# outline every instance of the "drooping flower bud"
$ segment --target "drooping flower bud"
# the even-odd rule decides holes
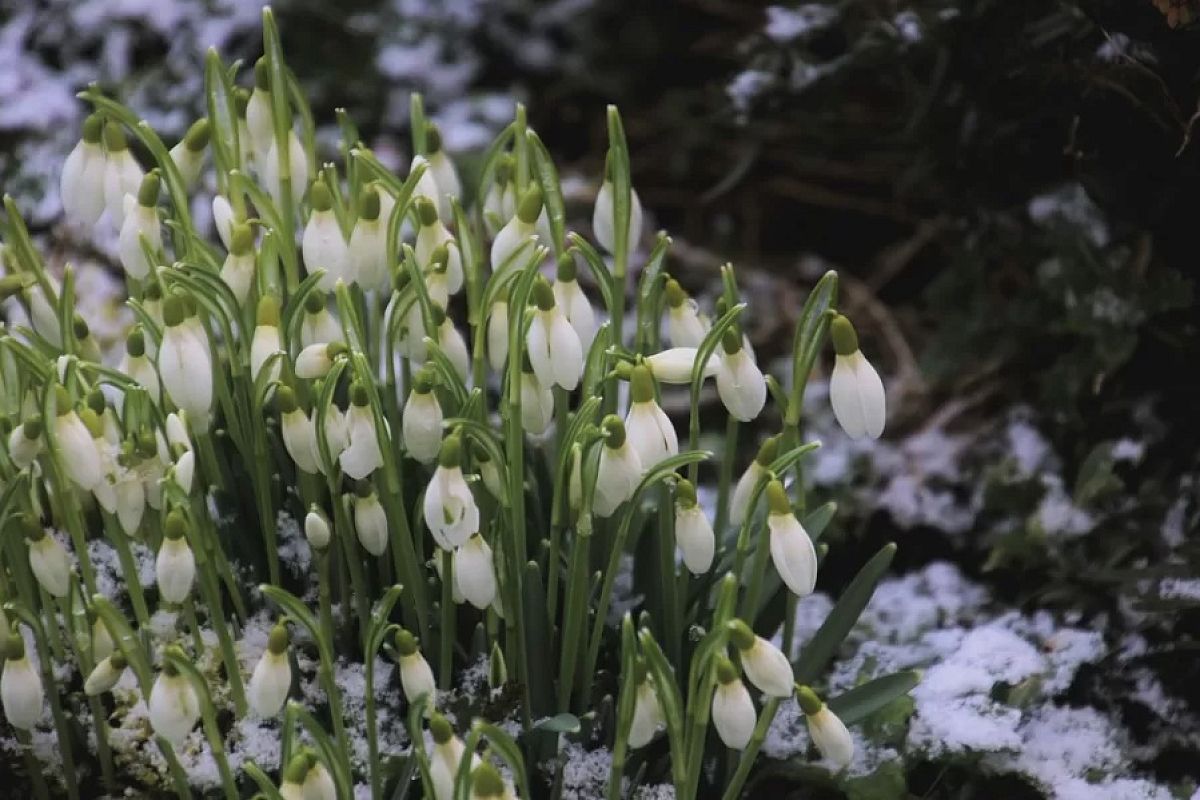
[[[541,383],[532,368],[526,355],[522,371],[520,388],[522,428],[528,433],[535,436],[545,433],[553,420],[554,406],[552,390]]]
[[[461,546],[479,529],[479,510],[463,475],[461,467],[461,438],[455,433],[445,438],[442,444],[437,467],[426,490],[423,506],[424,518],[439,547],[448,550]]]
[[[325,377],[333,365],[335,359],[348,351],[345,344],[340,341],[333,341],[328,343],[317,343],[305,347],[297,357],[295,362],[294,369],[296,376],[303,379],[311,380]]]
[[[169,154],[184,180],[185,186],[190,190],[196,186],[203,164],[204,152],[208,145],[211,135],[211,127],[209,121],[206,117],[198,120],[189,127],[183,139],[170,149]]]
[[[120,231],[125,215],[125,195],[137,196],[143,177],[143,171],[130,151],[124,130],[120,123],[110,120],[103,127],[102,138],[106,153],[105,162],[104,187],[105,208],[113,225]]]
[[[808,686],[796,686],[797,701],[804,714],[809,734],[821,754],[840,769],[848,766],[853,761],[854,749],[853,740],[846,726]]]
[[[830,333],[836,354],[834,369],[830,379],[830,400],[837,422],[851,438],[878,438],[882,433],[886,419],[886,398],[882,382],[877,372],[861,353],[855,328],[846,317],[839,314],[830,323]]]
[[[708,571],[712,564],[715,552],[715,534],[706,514],[697,501],[695,487],[688,480],[680,480],[676,485],[675,520],[675,533],[676,543],[681,552],[685,566],[694,574],[698,575]]]
[[[121,652],[117,651],[98,661],[85,680],[84,688],[86,696],[93,697],[111,691],[119,681],[127,666],[127,662]]]
[[[252,338],[250,359],[251,375],[256,381],[265,364],[272,354],[283,350],[282,336],[279,328],[280,320],[280,302],[278,297],[272,294],[266,294],[259,299],[256,315],[256,325]],[[272,365],[268,381],[277,381],[281,372],[281,364],[277,361]]]
[[[651,469],[664,459],[679,454],[678,437],[672,423],[654,398],[654,380],[649,368],[640,364],[633,367],[630,379],[630,406],[625,421],[626,433],[633,446],[637,451],[644,469]]]
[[[749,506],[756,486],[768,473],[769,467],[778,456],[778,437],[769,437],[761,444],[755,459],[740,477],[735,486],[730,505],[730,523],[736,526],[741,525],[748,514],[753,511]]]
[[[615,253],[616,245],[616,227],[614,219],[616,198],[611,175],[611,159],[606,159],[605,178],[597,194],[593,214],[593,232],[597,242],[609,253]],[[630,186],[630,214],[628,232],[628,252],[633,252],[641,238],[643,223],[643,211],[637,191]]]
[[[724,655],[718,655],[716,665],[718,683],[712,699],[712,717],[714,725],[723,743],[731,749],[742,750],[747,747],[757,723],[756,711],[749,692],[738,675],[736,668]]]
[[[28,514],[22,519],[29,545],[29,565],[40,587],[53,597],[59,598],[66,597],[70,590],[71,568],[69,557],[64,547],[55,537],[46,533],[38,520]]]
[[[402,412],[402,432],[404,445],[410,456],[422,463],[428,464],[435,460],[441,447],[443,413],[432,383],[434,372],[429,368],[422,368],[414,378],[412,390]]]
[[[777,480],[772,480],[766,491],[769,506],[768,525],[770,533],[770,550],[773,562],[780,577],[792,593],[800,597],[807,596],[814,591],[818,568],[817,554],[811,539],[795,516],[783,485]]]
[[[361,480],[356,482],[353,498],[354,522],[357,536],[364,549],[373,556],[381,556],[386,550],[388,542],[388,528],[386,514],[370,481]]]
[[[304,523],[304,530],[307,541],[314,550],[323,551],[329,546],[332,536],[328,519],[322,510],[314,503],[306,515]]]
[[[477,532],[469,538],[467,542],[454,551],[453,577],[460,592],[466,600],[478,609],[485,610],[491,605],[495,598],[497,590],[492,549]]]
[[[148,704],[148,714],[153,731],[176,746],[183,743],[200,718],[199,699],[189,679],[176,669],[170,661],[166,660],[152,687]],[[179,655],[183,653],[175,646],[171,646]]]
[[[794,683],[792,667],[786,656],[777,648],[766,640],[755,635],[743,621],[734,619],[727,623],[730,640],[738,650],[742,666],[749,681],[767,696],[785,698],[791,696]]]
[[[186,538],[187,524],[181,512],[175,510],[168,514],[163,529],[164,537],[156,558],[155,566],[156,580],[162,600],[175,604],[182,604],[190,594],[195,577],[195,558]]]
[[[9,435],[8,444],[8,454],[14,465],[19,469],[25,469],[31,466],[44,448],[44,443],[42,437],[44,427],[41,415],[35,415],[26,419],[24,423],[16,426]]]
[[[527,242],[536,235],[536,224],[542,210],[542,197],[540,188],[536,184],[529,187],[521,198],[515,214],[508,221],[495,237],[490,253],[490,261],[493,271],[497,271]]]
[[[645,361],[655,379],[659,382],[673,384],[691,384],[692,372],[699,354],[696,347],[674,347],[647,357]],[[706,379],[718,373],[720,363],[714,354],[705,365],[702,375]]]
[[[378,441],[374,414],[370,405],[368,394],[364,386],[357,381],[351,384],[350,393],[351,404],[348,415],[349,446],[339,455],[339,463],[344,474],[354,480],[364,479],[377,469],[383,467],[383,458]]]
[[[361,192],[358,205],[358,213],[348,246],[349,272],[365,290],[386,292],[391,281],[387,261],[387,231],[388,219],[381,214],[382,206],[379,187],[369,183]]]
[[[408,631],[402,628],[396,633],[395,642],[402,687],[409,703],[425,702],[427,714],[433,710],[437,694],[436,684],[431,667],[421,652],[416,638]]]
[[[325,271],[317,286],[323,291],[332,291],[338,280],[351,284],[355,276],[351,275],[349,249],[333,209],[333,200],[331,190],[322,180],[317,180],[312,187],[310,195],[312,210],[302,236],[302,252],[306,269],[311,273],[321,269]]]
[[[636,664],[637,682],[633,714],[628,737],[628,746],[633,749],[641,748],[650,742],[665,725],[665,718],[653,683],[647,675],[644,664]]]
[[[66,389],[58,385],[55,389],[56,405],[56,415],[54,426],[56,452],[68,477],[83,490],[91,491],[104,477],[102,460],[93,436],[73,407]]]
[[[136,193],[129,195],[123,200],[125,215],[120,228],[118,244],[119,259],[126,273],[135,280],[146,280],[156,265],[146,256],[146,251],[157,254],[162,248],[161,226],[157,214],[157,204],[160,182],[157,170],[152,170],[143,177]]]
[[[453,212],[450,198],[462,198],[462,188],[456,168],[442,146],[442,136],[437,126],[431,123],[427,127],[426,137],[427,145],[427,158],[429,170],[438,188],[438,207],[440,219],[448,223],[453,220]]]
[[[671,278],[666,281],[665,289],[668,336],[674,347],[699,347],[708,332],[709,326],[708,322],[699,312],[696,302],[688,296],[686,292],[675,279]]]
[[[4,649],[5,659],[0,677],[0,704],[9,723],[18,729],[29,731],[43,718],[45,693],[41,678],[27,656],[23,638],[14,631],[9,637]]]
[[[598,517],[605,518],[611,516],[620,505],[631,498],[643,475],[643,466],[638,452],[629,440],[624,422],[617,415],[607,415],[602,422],[605,439],[599,460],[593,502],[593,511]]]
[[[316,440],[313,420],[298,406],[294,391],[290,387],[282,385],[276,389],[276,404],[280,414],[280,431],[286,449],[299,469],[310,474],[316,474],[320,472],[318,448]]]
[[[84,121],[82,137],[65,160],[61,177],[60,194],[66,218],[69,223],[89,230],[99,219],[105,209],[105,188],[106,156],[101,144],[104,119],[98,114],[92,114]]]
[[[275,625],[270,633],[267,646],[256,665],[246,686],[246,696],[250,706],[260,717],[267,718],[277,715],[285,703],[293,679],[288,654],[288,645],[289,639],[286,626],[281,622]]]
[[[213,399],[213,377],[212,362],[207,340],[199,338],[185,323],[185,307],[181,297],[173,296],[166,299],[163,304],[164,328],[158,355],[158,372],[167,395],[174,404],[188,413],[189,420],[198,432],[206,432]]]
[[[744,422],[754,419],[762,410],[766,402],[767,388],[764,376],[752,357],[743,345],[742,337],[733,329],[726,331],[722,341],[720,362],[716,377],[719,396],[732,417]]]
[[[294,131],[288,130],[287,144],[290,174],[291,198],[293,205],[299,206],[309,181],[307,157],[298,137]],[[277,144],[272,136],[271,144],[263,161],[261,181],[268,189],[276,205],[281,208],[283,196],[282,174]]]
[[[249,297],[255,281],[257,259],[254,244],[254,233],[248,223],[234,223],[231,232],[229,251],[220,270],[221,279],[230,289],[239,304],[244,305]]]
[[[540,384],[548,388],[557,385],[569,391],[577,387],[583,371],[583,351],[579,336],[556,303],[553,289],[544,278],[539,277],[533,286],[533,298],[537,308],[525,339],[530,362]]]
[[[596,332],[595,312],[590,302],[582,290],[577,279],[577,269],[573,253],[563,253],[557,263],[556,278],[553,285],[553,289],[556,305],[562,312],[575,331],[585,352],[590,348]]]

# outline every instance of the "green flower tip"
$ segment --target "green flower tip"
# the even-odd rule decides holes
[[[136,358],[144,356],[145,352],[145,337],[143,329],[139,326],[135,326],[126,338],[126,350],[129,356]]]
[[[247,89],[243,87],[237,87],[234,91],[234,99],[235,107],[238,117],[244,121],[249,100],[251,96],[251,92]]]
[[[726,655],[718,655],[716,661],[716,673],[718,681],[723,685],[731,683],[739,678],[738,670],[731,660]]]
[[[778,456],[778,449],[779,443],[778,436],[772,436],[764,440],[758,451],[755,461],[760,467],[767,468],[775,461]]]
[[[23,435],[27,440],[36,440],[41,436],[44,428],[42,417],[39,415],[33,415],[23,423],[22,427]]]
[[[732,642],[739,651],[745,651],[752,648],[756,640],[756,636],[747,624],[743,621],[739,619],[734,619],[726,622],[726,627]]]
[[[471,440],[471,454],[475,461],[481,464],[487,463],[491,461],[491,457],[486,447],[477,441]]]
[[[142,296],[143,302],[157,302],[162,300],[162,286],[156,282],[150,282],[145,285],[143,289]]]
[[[327,212],[331,210],[333,203],[332,195],[329,188],[324,181],[318,180],[312,184],[310,192],[310,203],[314,212]]]
[[[688,299],[688,294],[675,278],[668,278],[665,285],[665,296],[667,304],[672,308],[677,308],[683,305]]]
[[[186,317],[186,305],[183,297],[176,295],[172,295],[164,300],[162,313],[164,324],[168,327],[174,327],[181,325]]]
[[[395,644],[397,652],[402,656],[407,657],[415,655],[419,652],[418,640],[408,629],[400,628],[395,635]]]
[[[0,301],[5,300],[21,292],[33,284],[33,279],[22,275],[6,275],[0,279]]]
[[[413,381],[413,389],[414,393],[423,395],[429,393],[435,384],[435,374],[432,368],[428,366],[423,366],[415,375]]]
[[[90,329],[86,321],[79,314],[75,314],[72,323],[73,334],[77,340],[81,341],[87,339],[90,333]]]
[[[265,55],[256,60],[254,69],[255,77],[255,88],[262,91],[270,91],[270,69]]]
[[[269,651],[276,655],[284,653],[287,649],[289,642],[289,635],[288,630],[283,621],[279,621],[272,629],[270,633],[267,646]]]
[[[443,745],[450,741],[454,735],[453,728],[445,717],[435,712],[431,717],[428,724],[429,730],[436,744]]]
[[[742,338],[735,326],[731,326],[731,328],[727,329],[722,336],[722,348],[727,355],[733,355],[742,349]]]
[[[110,152],[119,152],[125,150],[128,145],[127,139],[123,128],[120,123],[113,121],[109,121],[105,123],[102,134],[102,138],[105,148]]]
[[[69,394],[64,386],[58,385],[55,388],[55,404],[58,417],[73,411],[73,405]]]
[[[182,648],[177,645],[173,644],[167,646],[163,652],[163,661],[162,672],[169,677],[174,677],[180,674],[175,664],[175,659],[185,659],[186,656]]]
[[[294,391],[292,388],[286,385],[279,385],[276,390],[275,397],[275,401],[278,409],[281,414],[290,414],[296,411],[298,406]]]
[[[420,196],[415,200],[416,212],[422,226],[430,226],[435,224],[438,220],[438,212],[436,207],[430,199],[424,196]]]
[[[542,192],[540,186],[534,184],[528,188],[521,198],[517,211],[517,216],[524,224],[533,225],[541,214],[542,206]]]
[[[14,632],[9,635],[3,651],[7,660],[18,661],[25,657],[25,647],[23,637]]]
[[[797,684],[795,688],[795,695],[799,705],[805,715],[811,715],[819,712],[824,705],[822,701],[810,687],[803,685]]]
[[[104,118],[98,113],[92,113],[85,120],[82,129],[82,139],[89,144],[99,144],[102,140],[102,136],[105,123]]]
[[[532,292],[534,301],[540,311],[549,311],[555,307],[555,299],[551,284],[542,276],[538,276],[532,288]]]
[[[837,314],[830,324],[830,334],[836,354],[843,356],[850,355],[859,350],[858,338],[854,326],[845,315]]]
[[[609,414],[602,421],[602,427],[606,436],[606,443],[608,447],[615,449],[621,448],[626,443],[626,430],[623,420],[618,416],[614,414]]]
[[[461,466],[461,437],[457,434],[452,434],[445,437],[442,442],[438,460],[439,466],[445,468],[456,468]]]
[[[304,782],[310,767],[310,761],[308,751],[302,751],[292,757],[284,771],[282,777],[283,782],[300,785]]]
[[[410,282],[412,277],[406,269],[400,269],[394,273],[393,286],[394,291],[398,293],[404,291]]]
[[[44,528],[38,518],[30,513],[21,514],[20,521],[21,525],[24,530],[25,537],[33,542],[41,541],[46,535]]]
[[[202,117],[192,124],[187,131],[183,140],[186,148],[193,153],[198,153],[204,150],[207,146],[211,137],[211,125],[207,117]]]
[[[163,531],[165,538],[173,540],[178,540],[182,538],[186,535],[188,526],[185,518],[181,511],[175,509],[168,513],[164,524]]]
[[[495,168],[494,183],[502,187],[505,186],[512,181],[515,170],[515,161],[510,154],[505,154],[497,160]]]
[[[103,414],[106,408],[106,401],[103,392],[97,388],[90,391],[87,396],[86,401],[88,407],[97,414]]]
[[[348,347],[343,341],[334,341],[327,344],[326,349],[327,356],[330,360],[334,360],[344,355],[350,351]]]
[[[79,417],[93,438],[96,439],[103,437],[103,424],[100,418],[92,408],[88,407],[84,407],[79,413]]]
[[[259,300],[256,311],[256,324],[260,326],[265,326],[278,327],[280,321],[281,305],[279,298],[273,294],[265,294]]]
[[[637,364],[632,368],[630,378],[630,394],[631,402],[636,403],[649,402],[654,399],[654,381],[650,368],[644,364]]]
[[[504,792],[504,783],[499,773],[490,763],[482,762],[472,773],[472,782],[473,796],[480,797],[502,797]]]
[[[431,307],[431,315],[433,324],[435,329],[440,328],[446,321],[448,317],[445,308],[437,303],[433,303]]]
[[[305,297],[304,306],[306,313],[313,315],[317,314],[324,310],[326,306],[326,298],[324,293],[318,289],[314,289]]]
[[[350,385],[349,394],[352,405],[362,408],[369,406],[369,395],[365,386],[360,382],[356,380]]]
[[[114,670],[119,671],[124,670],[128,664],[127,660],[122,651],[116,649],[108,658],[111,666]]]
[[[569,250],[560,255],[557,261],[556,270],[556,280],[562,283],[568,283],[576,281],[578,272],[576,263],[573,252]]]
[[[648,675],[648,669],[644,658],[639,656],[634,660],[633,670],[634,684],[639,685],[647,679]]]
[[[437,125],[431,122],[426,125],[426,149],[428,154],[434,154],[440,151],[443,146],[442,136]]]
[[[695,487],[690,480],[681,479],[676,482],[675,490],[676,502],[682,507],[686,509],[694,508],[697,504],[697,496]]]
[[[359,217],[364,220],[369,221],[374,221],[378,219],[381,211],[381,202],[378,190],[373,184],[367,184],[363,189],[359,197]]]
[[[444,273],[448,265],[448,248],[444,243],[438,245],[431,251],[430,256],[429,271],[436,273]]]
[[[771,480],[768,485],[766,491],[768,503],[769,513],[773,515],[788,515],[792,513],[791,503],[781,481],[777,480]]]
[[[374,488],[372,482],[367,479],[361,479],[354,482],[353,490],[356,496],[361,499],[365,499],[371,497],[374,493]]]
[[[235,255],[240,256],[245,255],[251,252],[253,248],[255,239],[253,230],[250,225],[244,222],[235,222],[232,227],[230,246],[230,252]]]
[[[156,438],[152,432],[148,430],[143,430],[138,434],[137,441],[138,452],[145,458],[149,458],[157,455],[157,445]]]

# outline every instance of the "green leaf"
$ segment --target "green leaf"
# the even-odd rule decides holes
[[[789,404],[786,410],[785,425],[794,426],[799,424],[804,390],[829,324],[829,317],[825,312],[834,307],[837,301],[838,281],[837,273],[831,270],[822,277],[810,293],[798,319],[793,342],[793,382]]]
[[[566,236],[573,246],[579,251],[592,274],[594,279],[600,290],[605,308],[613,309],[614,294],[618,290],[614,283],[614,279],[605,261],[598,251],[585,239],[577,233],[573,232]]]
[[[629,240],[632,205],[632,192],[630,158],[620,113],[615,105],[609,105],[607,109],[607,123],[612,171],[611,178],[612,182],[614,241],[614,276],[623,283],[627,270],[629,253]]]
[[[551,231],[555,254],[563,253],[565,245],[565,206],[558,174],[550,154],[541,140],[533,130],[526,130],[526,136],[533,158],[533,164],[542,192],[543,200]]]
[[[877,678],[847,691],[826,701],[829,707],[847,726],[862,721],[897,698],[907,694],[920,681],[920,673],[916,671],[902,671]]]
[[[829,501],[807,513],[801,521],[803,527],[814,544],[819,541],[836,513],[837,509],[837,502]]]

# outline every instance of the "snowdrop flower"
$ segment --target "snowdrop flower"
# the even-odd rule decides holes
[[[773,479],[766,489],[769,510],[768,523],[770,534],[770,550],[773,562],[780,577],[792,593],[801,598],[814,592],[818,568],[816,551],[811,539],[793,513],[789,499],[781,482]]]
[[[125,215],[125,195],[137,196],[143,179],[143,170],[137,162],[129,148],[124,130],[120,124],[110,120],[103,128],[102,137],[106,152],[104,182],[104,201],[110,220],[117,230],[121,229]]]
[[[479,510],[463,475],[461,467],[461,438],[456,434],[451,434],[443,441],[436,469],[425,492],[423,507],[425,521],[439,546],[447,550],[464,545],[479,528]]]
[[[414,246],[414,255],[418,265],[426,272],[432,271],[438,260],[439,248],[444,249],[440,282],[448,296],[457,294],[464,286],[464,275],[460,252],[457,243],[443,221],[439,218],[437,209],[432,199],[419,198],[413,202],[420,225],[417,231]]]
[[[854,751],[853,740],[846,726],[808,686],[796,686],[796,697],[799,705],[804,714],[809,734],[813,742],[822,755],[840,769],[849,766],[853,759]]]
[[[314,344],[341,341],[343,337],[343,332],[338,322],[328,310],[324,293],[318,290],[313,290],[305,299],[305,309],[300,332],[300,344],[303,349]]]
[[[291,192],[291,200],[294,205],[299,206],[309,181],[307,158],[304,150],[295,132],[289,130],[287,136]],[[282,209],[283,191],[280,162],[277,145],[273,137],[263,163],[262,174],[262,183],[266,185],[276,205]]]
[[[703,510],[697,502],[695,487],[688,480],[679,480],[676,485],[675,518],[675,537],[685,565],[693,574],[698,575],[708,571],[712,564],[715,552],[715,536],[712,526]]]
[[[282,774],[279,792],[283,800],[304,800],[304,793],[303,784],[309,770],[311,755],[305,748],[291,758]]]
[[[118,522],[126,535],[133,537],[137,536],[147,503],[146,491],[138,469],[126,463],[126,468],[114,487],[116,497]],[[129,462],[135,459],[133,448],[129,448],[128,455],[122,454]]]
[[[254,233],[247,223],[234,223],[232,230],[229,250],[220,270],[220,277],[230,289],[240,306],[245,304],[255,281],[257,260],[254,245]]]
[[[189,190],[194,188],[198,180],[202,168],[204,152],[208,145],[211,133],[211,127],[208,118],[201,118],[192,124],[181,141],[171,148],[169,154],[184,179],[185,185]]]
[[[326,765],[314,755],[310,760],[310,768],[305,778],[303,786],[303,800],[338,800],[337,795],[336,785]]]
[[[694,365],[699,354],[696,347],[674,347],[649,356],[644,360],[656,381],[665,383],[686,385],[691,383]],[[709,357],[702,374],[702,380],[718,374],[719,364],[718,358],[714,355]]]
[[[250,706],[260,717],[269,718],[277,715],[285,703],[292,680],[292,673],[288,656],[288,648],[289,638],[286,626],[281,622],[273,627],[269,636],[267,647],[254,668],[246,688],[246,695]]]
[[[200,718],[199,699],[189,679],[178,671],[170,660],[164,659],[164,665],[152,687],[148,704],[149,718],[153,731],[177,747],[183,743]],[[179,655],[183,654],[177,647],[171,646]]]
[[[645,665],[639,660],[635,670],[638,680],[636,691],[634,708],[627,743],[630,748],[635,749],[642,747],[649,743],[660,730],[665,727],[665,717],[652,681],[647,677]]]
[[[448,721],[442,715],[434,713],[430,718],[429,729],[434,742],[434,746],[429,765],[431,782],[434,790],[435,800],[453,800],[455,782],[459,766],[466,753],[462,741],[455,735]],[[470,756],[472,765],[480,761],[473,752]]]
[[[303,379],[311,380],[325,377],[332,367],[335,360],[346,353],[348,349],[342,341],[333,341],[328,343],[315,343],[304,348],[296,358],[294,369],[296,376]]]
[[[183,300],[177,295],[166,299],[163,304],[164,328],[158,355],[158,371],[166,394],[175,405],[188,413],[189,419],[199,433],[207,430],[209,414],[213,399],[213,385],[212,362],[207,339],[200,339],[185,323],[185,308]]]
[[[463,597],[478,609],[485,610],[490,606],[495,598],[497,590],[493,561],[493,550],[477,532],[469,538],[466,543],[454,551],[453,577]]]
[[[835,365],[830,380],[830,400],[836,419],[849,437],[856,439],[866,436],[880,438],[886,419],[886,400],[882,382],[877,372],[860,351],[856,331],[846,316],[837,314],[831,322],[830,332],[835,351]]]
[[[388,542],[388,528],[386,514],[371,483],[365,480],[360,480],[355,483],[353,499],[354,522],[357,538],[365,550],[373,556],[380,556],[386,551]]]
[[[756,711],[749,692],[738,675],[736,668],[725,655],[718,655],[716,665],[718,684],[713,695],[712,706],[712,719],[719,736],[726,747],[737,750],[744,750],[749,742],[757,723]]]
[[[553,420],[553,395],[551,389],[540,382],[531,367],[527,355],[522,370],[520,387],[521,399],[521,416],[523,429],[528,433],[535,436],[545,433]]]
[[[507,360],[508,352],[508,332],[509,320],[507,296],[507,286],[500,291],[497,299],[491,306],[487,324],[487,355],[491,368],[497,373],[501,373]]]
[[[514,162],[511,155],[505,154],[497,160],[492,182],[484,198],[483,213],[485,225],[488,235],[494,237],[507,221],[516,213],[516,188],[513,180]]]
[[[416,638],[408,630],[401,628],[396,633],[395,644],[402,687],[406,698],[410,704],[423,700],[426,706],[427,713],[432,711],[437,694],[436,684],[431,667],[421,652]]]
[[[595,313],[590,302],[580,287],[577,278],[577,267],[572,253],[564,253],[557,262],[556,280],[553,285],[553,292],[557,307],[560,308],[577,335],[582,347],[585,352],[590,348],[596,332]]]
[[[194,475],[194,455],[192,451],[188,450],[180,455],[173,467],[172,472],[173,479],[178,487],[182,490],[185,495],[190,495],[192,487]]]
[[[323,291],[332,291],[339,279],[350,284],[356,277],[351,271],[349,246],[344,238],[333,208],[333,199],[329,187],[321,180],[317,180],[311,188],[310,203],[312,210],[303,233],[301,245],[305,267],[310,274],[320,269],[325,270],[317,286]]]
[[[91,633],[92,657],[94,661],[102,661],[115,652],[115,643],[109,631],[107,626],[99,616],[93,613],[87,614],[91,619]]]
[[[374,414],[369,404],[369,397],[365,386],[356,381],[351,384],[349,395],[351,403],[347,417],[349,445],[339,456],[339,462],[343,473],[354,481],[365,478],[377,469],[383,466],[383,458],[378,441]]]
[[[499,271],[519,249],[536,235],[536,224],[542,209],[542,197],[540,188],[535,184],[528,188],[521,198],[515,214],[496,235],[490,251],[490,261],[493,271]]]
[[[40,415],[34,415],[26,420],[23,424],[16,426],[8,437],[8,454],[14,465],[19,469],[29,468],[44,449],[44,444],[42,439],[43,427],[43,422]]]
[[[349,431],[346,416],[335,402],[330,404],[325,413],[324,436],[330,452],[330,459],[336,462],[340,455],[349,445]],[[314,427],[316,416],[314,409]]]
[[[381,214],[380,190],[372,183],[365,186],[359,198],[358,216],[352,231],[348,247],[349,274],[353,276],[364,289],[386,292],[390,285],[390,276],[387,261],[387,231],[388,219]]]
[[[470,361],[465,339],[441,306],[434,305],[433,310],[433,320],[437,327],[437,344],[460,378],[466,383],[468,379],[470,367]]]
[[[595,239],[608,253],[616,253],[616,225],[614,220],[616,199],[612,177],[611,157],[606,160],[605,179],[596,197],[592,222]],[[641,238],[643,222],[643,210],[636,190],[630,187],[630,212],[628,232],[628,247],[629,253],[633,252]]]
[[[86,696],[93,697],[111,691],[119,681],[128,665],[122,652],[117,651],[98,661],[85,680],[84,688]]]
[[[455,166],[443,148],[440,131],[435,124],[429,124],[426,133],[428,172],[433,178],[438,190],[437,198],[439,215],[442,220],[448,223],[453,220],[453,212],[451,198],[462,198],[462,186]]]
[[[769,475],[769,468],[778,456],[778,437],[769,437],[761,445],[755,459],[737,481],[730,503],[730,523],[735,526],[740,526],[751,512],[750,503],[758,482]]]
[[[245,108],[245,119],[250,141],[256,160],[261,163],[266,159],[267,154],[274,142],[274,131],[269,66],[264,56],[259,58],[254,67],[255,86]]]
[[[501,775],[491,764],[482,760],[473,770],[471,774],[471,791],[468,800],[510,800],[515,797],[511,789],[507,786]]]
[[[599,518],[610,517],[621,504],[631,499],[643,475],[643,465],[637,450],[629,440],[624,423],[618,416],[609,414],[602,422],[605,438],[599,459],[593,502],[593,511]]]
[[[299,470],[310,474],[320,473],[319,459],[313,420],[299,407],[293,390],[287,386],[279,386],[276,391],[276,402],[280,415],[280,430],[285,447]]]
[[[441,193],[427,158],[422,155],[414,155],[410,163],[410,175],[422,166],[423,171],[416,184],[413,194],[414,205],[418,198],[423,198],[433,204],[436,212]]]
[[[436,394],[433,390],[434,372],[429,368],[422,368],[414,377],[412,389],[402,412],[402,432],[404,445],[411,457],[424,464],[431,463],[438,455],[441,445],[443,413]]]
[[[157,203],[160,187],[160,181],[157,170],[151,170],[142,179],[136,195],[127,195],[123,201],[125,214],[120,229],[118,243],[119,260],[127,275],[138,281],[145,280],[156,265],[147,258],[146,250],[157,254],[162,248],[161,226],[157,214]]]
[[[59,598],[66,597],[70,590],[71,582],[71,567],[69,557],[64,547],[55,537],[47,534],[39,522],[30,515],[25,518],[29,547],[29,565],[40,587],[53,597]]]
[[[43,717],[44,689],[41,678],[28,659],[23,638],[15,632],[8,637],[0,682],[0,704],[9,723],[16,728],[27,731],[31,730]]]
[[[583,371],[583,351],[579,336],[557,304],[552,287],[544,278],[539,277],[533,286],[533,298],[537,308],[526,337],[529,360],[540,384],[548,388],[557,385],[569,391],[577,387]]]
[[[100,114],[92,114],[85,120],[81,139],[72,150],[64,162],[60,186],[60,194],[66,218],[70,224],[87,229],[95,225],[104,211],[105,203],[106,156],[101,144],[104,121]]]
[[[72,406],[65,388],[57,385],[55,392],[57,413],[54,425],[56,452],[68,477],[84,491],[91,491],[104,477],[102,459],[92,434]]]
[[[668,336],[674,347],[699,347],[708,332],[709,326],[698,310],[697,304],[687,294],[676,280],[672,278],[667,280],[665,288]]]
[[[212,200],[212,212],[214,225],[224,248],[228,251],[231,247],[233,226],[236,221],[234,211],[228,199],[218,193]]]
[[[768,641],[755,635],[743,621],[734,619],[727,623],[731,641],[738,650],[742,666],[748,679],[766,696],[785,698],[791,696],[794,682],[791,664],[783,653]]]
[[[507,507],[506,489],[502,482],[498,467],[485,448],[476,443],[473,454],[482,482],[495,499],[503,505]]]
[[[280,318],[280,301],[276,295],[268,294],[260,297],[256,311],[256,326],[253,333],[251,344],[250,363],[252,379],[257,380],[265,364],[272,355],[283,350],[282,336],[279,328]],[[277,381],[281,372],[281,365],[277,359],[271,366],[268,380],[272,382]]]
[[[304,532],[309,545],[318,552],[323,551],[329,546],[332,537],[328,519],[320,508],[314,503],[306,515],[304,522]]]
[[[633,446],[637,451],[644,469],[651,469],[664,459],[678,454],[679,448],[677,434],[670,420],[654,398],[654,379],[648,366],[640,364],[633,367],[630,379],[630,406],[625,421],[626,432]]]
[[[743,344],[742,337],[732,329],[725,332],[721,347],[723,352],[716,375],[718,394],[731,416],[744,422],[754,419],[762,410],[766,402],[767,388],[763,374]]]
[[[160,384],[158,372],[147,356],[145,335],[141,326],[134,326],[126,339],[126,351],[119,370],[143,387],[152,401],[157,405],[160,400]]]
[[[176,510],[167,515],[163,530],[164,536],[155,561],[155,572],[161,598],[168,603],[181,604],[188,598],[194,582],[196,569],[194,555],[186,539],[187,525],[182,514]]]

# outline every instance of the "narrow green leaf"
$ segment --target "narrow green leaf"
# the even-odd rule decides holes
[[[862,721],[897,698],[906,694],[918,684],[921,676],[918,671],[902,671],[877,678],[847,691],[826,701],[829,707],[847,726]]]

